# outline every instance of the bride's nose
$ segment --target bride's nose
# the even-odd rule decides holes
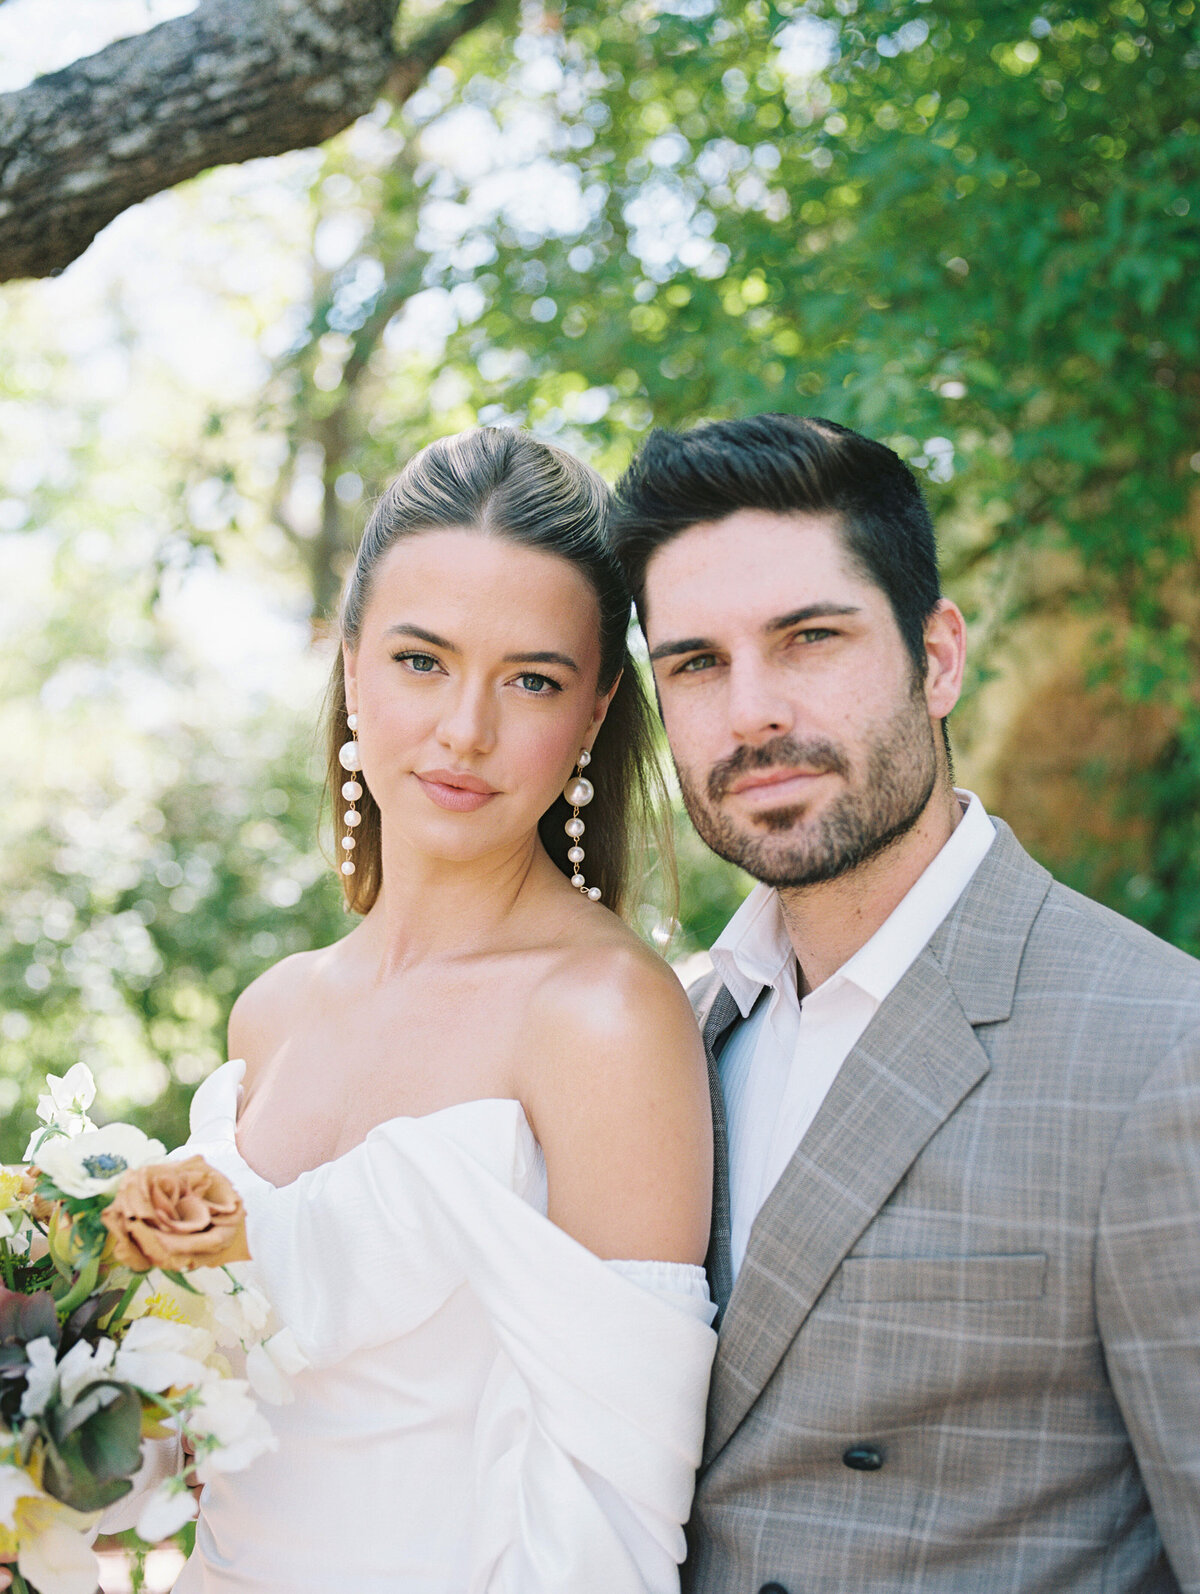
[[[457,756],[466,756],[488,752],[494,747],[496,738],[495,707],[492,694],[486,683],[463,681],[445,704],[437,732],[440,743]]]

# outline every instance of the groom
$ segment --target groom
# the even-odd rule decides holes
[[[712,949],[716,973],[694,991],[713,1079],[718,1181],[708,1270],[723,1314],[684,1585],[693,1594],[1170,1594],[1200,1591],[1200,964],[1054,881],[972,794],[954,790],[944,723],[961,690],[964,620],[940,592],[932,525],[913,476],[891,450],[828,422],[768,415],[653,436],[621,485],[617,542],[634,590],[686,806],[703,839],[760,881]]]

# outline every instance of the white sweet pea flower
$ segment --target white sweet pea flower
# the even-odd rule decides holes
[[[9,1530],[15,1529],[17,1504],[22,1499],[43,1499],[43,1492],[30,1475],[21,1467],[5,1462],[0,1464],[0,1525]]]
[[[214,1331],[217,1343],[223,1346],[246,1345],[261,1338],[271,1319],[272,1309],[267,1297],[253,1280],[251,1262],[229,1264],[221,1268],[201,1268],[190,1273],[189,1282],[203,1294],[211,1310]]]
[[[26,1149],[25,1161],[32,1159],[46,1137],[62,1136],[73,1137],[96,1128],[86,1112],[95,1099],[96,1087],[91,1071],[83,1064],[75,1064],[61,1077],[51,1074],[46,1076],[48,1092],[38,1097],[37,1116],[45,1127],[34,1132]]]
[[[67,1514],[75,1522],[88,1520],[75,1513],[62,1512],[31,1539],[23,1539],[17,1566],[24,1579],[42,1594],[95,1594],[99,1580],[99,1563],[86,1536],[63,1519]]]
[[[198,1514],[198,1506],[182,1477],[174,1477],[166,1480],[153,1490],[146,1502],[137,1521],[136,1532],[145,1543],[153,1545],[171,1537]]]
[[[210,1439],[218,1447],[197,1461],[196,1474],[201,1483],[209,1483],[220,1473],[241,1471],[262,1453],[277,1448],[278,1442],[249,1392],[249,1385],[241,1379],[219,1379],[202,1387],[199,1403],[189,1411],[186,1419],[187,1429],[197,1436]]]
[[[98,1129],[91,1129],[72,1138],[59,1137],[46,1141],[37,1152],[37,1165],[65,1195],[81,1198],[112,1193],[124,1172],[161,1160],[165,1154],[163,1143],[149,1138],[133,1125],[117,1123]]]
[[[29,1366],[26,1376],[26,1389],[22,1396],[20,1408],[22,1416],[40,1416],[57,1387],[58,1377],[57,1349],[49,1338],[44,1336],[28,1343],[25,1350]]]
[[[60,1395],[64,1404],[71,1405],[89,1384],[112,1377],[112,1365],[117,1347],[112,1339],[102,1338],[93,1348],[84,1341],[78,1341],[58,1364],[58,1372]]]
[[[246,1375],[256,1395],[267,1403],[279,1405],[291,1403],[295,1396],[290,1380],[311,1364],[300,1348],[291,1329],[286,1327],[248,1351],[246,1358]]]
[[[154,1316],[144,1316],[131,1323],[113,1360],[113,1373],[116,1378],[148,1392],[157,1393],[172,1387],[184,1387],[205,1382],[212,1376],[205,1364],[214,1347],[213,1336],[205,1329]]]

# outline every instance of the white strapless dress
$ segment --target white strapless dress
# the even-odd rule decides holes
[[[176,1585],[177,1594],[676,1594],[716,1336],[702,1269],[678,1264],[602,1262],[547,1220],[544,1159],[518,1101],[490,1098],[379,1125],[358,1148],[275,1189],[244,1164],[234,1140],[243,1064],[231,1061],[203,1082],[193,1101],[189,1146],[226,1174],[243,1194],[255,1271],[279,1318],[292,1329],[311,1366],[294,1379],[295,1403],[268,1409],[279,1449],[205,1489],[195,1551]]]

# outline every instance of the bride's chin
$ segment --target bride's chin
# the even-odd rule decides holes
[[[388,839],[394,838],[396,854],[419,858],[432,865],[465,866],[510,858],[525,857],[537,839],[537,823],[524,828],[501,827],[483,822],[485,810],[471,814],[437,813],[426,817],[419,823],[398,823],[392,827],[384,826],[385,862],[389,852]]]

